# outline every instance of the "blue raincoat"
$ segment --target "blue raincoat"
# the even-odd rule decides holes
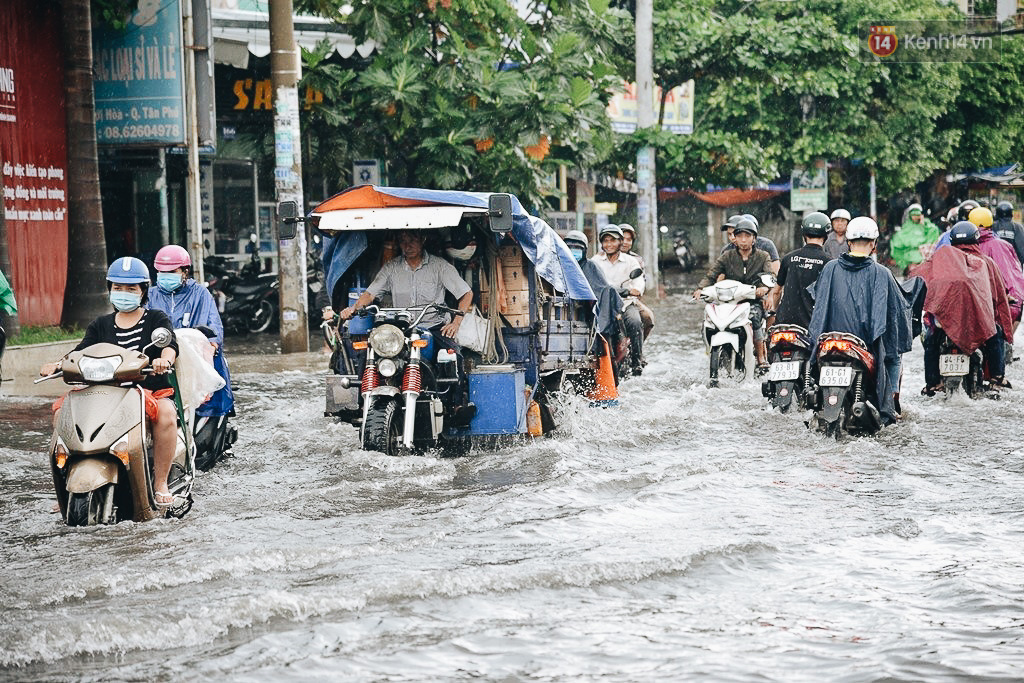
[[[215,301],[208,289],[189,278],[182,287],[171,293],[166,292],[156,286],[150,287],[149,294],[148,308],[162,310],[167,314],[175,328],[194,328],[205,326],[213,330],[216,335],[215,340],[218,346],[214,356],[214,367],[225,381],[225,386],[213,394],[210,400],[203,404],[196,410],[196,414],[203,417],[233,415],[234,402],[229,371],[223,352],[224,331],[220,315]]]
[[[840,258],[827,262],[817,281],[807,289],[814,294],[815,303],[809,329],[811,339],[816,340],[824,332],[841,332],[853,334],[865,341],[874,356],[877,368],[885,370],[876,372],[876,389],[880,404],[878,408],[887,424],[895,420],[894,394],[899,388],[901,355],[911,350],[913,340],[910,307],[907,298],[888,269],[870,259],[843,254]]]

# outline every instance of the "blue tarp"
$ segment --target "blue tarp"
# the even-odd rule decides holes
[[[512,234],[541,277],[552,285],[556,290],[577,301],[596,301],[595,296],[578,264],[556,232],[543,220],[529,215],[516,197],[512,195],[513,219]],[[323,261],[327,278],[328,291],[333,293],[336,284],[367,247],[366,232],[352,231],[326,237],[323,250]],[[441,205],[463,206],[471,208],[488,208],[488,200],[492,193],[434,190],[411,188],[373,187],[375,191],[397,198],[430,202]]]

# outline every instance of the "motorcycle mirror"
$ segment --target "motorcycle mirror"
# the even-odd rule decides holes
[[[166,348],[170,343],[172,339],[172,334],[170,330],[166,328],[158,328],[153,331],[151,337],[151,344],[159,348]]]
[[[777,282],[774,276],[768,273],[761,274],[761,281],[763,285],[771,288],[777,286]]]
[[[666,234],[670,231],[666,225],[663,225],[659,227],[659,232],[662,234]]]
[[[305,220],[305,218],[299,215],[297,202],[293,201],[286,201],[278,204],[279,240],[287,240],[294,239],[297,233],[296,224]]]
[[[629,279],[635,279],[640,277],[643,275],[643,271],[641,268],[637,268],[632,270],[629,275]]]
[[[513,223],[512,206],[511,195],[502,193],[491,194],[488,200],[488,206],[489,226],[492,232],[501,233],[512,231]]]

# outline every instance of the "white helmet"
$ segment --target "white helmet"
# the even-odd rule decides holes
[[[847,240],[854,240],[863,239],[876,240],[879,235],[878,227],[875,221],[869,217],[865,216],[860,216],[851,220],[848,226],[846,234]]]
[[[834,220],[838,218],[846,219],[848,222],[851,218],[851,214],[845,209],[840,208],[832,212],[830,216],[830,220]]]

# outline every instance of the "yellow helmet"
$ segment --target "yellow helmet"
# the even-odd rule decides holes
[[[993,223],[993,215],[989,208],[982,207],[978,207],[971,210],[968,216],[969,221],[979,228],[990,228]]]

